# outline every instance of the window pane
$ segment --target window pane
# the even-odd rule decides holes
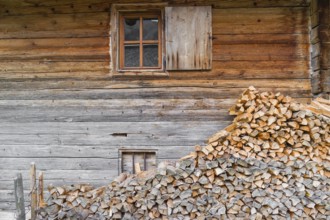
[[[158,40],[158,20],[157,18],[151,19],[153,18],[147,18],[143,19],[143,40]]]
[[[148,67],[158,67],[158,45],[143,45],[143,66]]]
[[[125,45],[125,51],[124,53],[125,57],[124,64],[125,67],[139,67],[140,58],[139,55],[139,45]]]
[[[137,18],[135,19],[129,18],[130,19],[126,18],[125,17],[124,26],[125,39],[126,41],[135,40],[139,40],[140,22],[141,21]]]

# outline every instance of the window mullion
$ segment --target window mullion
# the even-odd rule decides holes
[[[158,25],[158,67],[161,67],[162,63],[162,49],[161,51],[162,45],[162,39],[161,41],[162,37],[161,35],[162,23],[161,16],[158,16],[158,22],[159,20]]]

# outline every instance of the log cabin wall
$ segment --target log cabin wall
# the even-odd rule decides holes
[[[278,91],[306,102],[311,98],[310,77],[309,5],[305,0],[241,0],[237,1],[225,0],[169,0],[168,5],[212,5],[213,59],[211,71],[171,71],[168,77],[143,77],[111,78],[110,73],[109,36],[111,3],[140,2],[149,3],[145,1],[73,0],[0,0],[0,173],[0,209],[14,209],[13,178],[17,172],[22,172],[26,190],[28,190],[28,171],[30,162],[35,161],[39,170],[46,170],[45,177],[46,184],[52,183],[56,185],[87,182],[97,185],[106,184],[118,174],[118,148],[157,149],[157,161],[176,159],[191,151],[194,145],[203,143],[207,137],[227,125],[232,118],[227,115],[227,110],[243,90],[252,84],[260,90]]]
[[[312,56],[312,74],[311,78],[312,82],[312,91],[313,95],[318,96],[322,96],[329,99],[330,89],[330,37],[329,33],[330,19],[330,4],[328,0],[312,0],[310,8],[311,24],[311,34]]]

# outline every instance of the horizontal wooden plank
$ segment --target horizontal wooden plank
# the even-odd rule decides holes
[[[14,202],[2,201],[0,203],[0,210],[12,211],[13,213],[16,209],[16,207]],[[26,205],[28,205],[27,202]]]
[[[109,36],[109,30],[110,12],[99,12],[97,13],[86,13],[64,14],[44,14],[17,16],[5,16],[1,18],[0,29],[0,38],[30,38],[59,37],[90,37]]]
[[[93,122],[69,123],[17,123],[3,124],[0,131],[0,142],[4,145],[59,145],[90,146],[130,146],[134,145],[139,146],[171,146],[175,145],[182,146],[186,146],[204,143],[205,139],[228,124],[228,122],[221,123],[217,122],[138,122],[134,123],[128,122],[111,122],[97,123]]]
[[[110,0],[112,1],[99,0],[93,1],[89,0],[85,0],[81,1],[75,0],[66,1],[62,0],[55,1],[47,0],[41,2],[36,0],[31,1],[31,0],[13,0],[9,2],[2,2],[1,4],[3,13],[9,15],[16,15],[33,14],[49,12],[56,13],[83,12],[91,12],[104,11],[108,9],[110,3],[151,3],[147,0]],[[207,0],[209,1],[201,0],[172,0],[168,1],[170,5],[211,5],[215,8],[247,8],[270,7],[287,7],[308,6],[308,2],[304,0],[287,0],[267,1],[259,0],[255,1],[243,0],[238,0],[234,1],[230,0],[221,0],[220,2],[217,0]],[[163,2],[165,1],[159,0],[153,0],[153,2]]]
[[[87,158],[50,158],[52,159],[46,158],[0,158],[0,170],[6,169],[9,170],[13,169],[15,170],[19,169],[21,170],[30,167],[30,162],[34,162],[38,165],[38,169],[45,170],[57,169],[64,170],[109,170],[111,169],[118,170],[118,160],[116,159],[91,158],[85,159]]]
[[[94,71],[89,67],[88,62],[82,63],[77,62],[66,68],[57,66],[53,64],[55,71],[58,67],[59,72],[53,72],[53,69],[49,72],[36,69],[36,71],[42,71],[40,72],[19,72],[19,71],[25,71],[23,66],[19,66],[15,67],[13,62],[9,67],[13,71],[17,68],[18,72],[12,72],[7,71],[0,74],[0,79],[5,80],[12,80],[16,81],[36,79],[54,79],[59,80],[63,79],[74,80],[105,80],[110,81],[120,79],[128,80],[145,79],[155,79],[157,80],[161,77],[153,77],[139,76],[139,74],[132,76],[118,77],[112,78],[109,73],[108,66],[104,66],[101,62],[100,66],[96,65],[95,67],[99,69]],[[253,65],[249,68],[236,68],[234,64],[231,68],[221,69],[221,65],[218,69],[214,69],[211,71],[195,71],[169,72],[169,79],[181,79],[179,80],[188,79],[238,79],[264,79],[268,78],[275,79],[288,78],[295,79],[308,78],[309,74],[310,74],[308,69],[299,67],[296,70],[293,66],[289,69],[284,69],[280,67],[276,68],[257,68],[253,69]],[[83,70],[79,71],[79,66],[86,66],[87,71]],[[228,62],[226,61],[213,61],[213,63],[218,62]],[[46,69],[47,68],[51,69],[50,65],[49,67],[41,67]],[[289,67],[291,63],[287,62]],[[68,72],[64,70],[68,68]],[[252,65],[254,63],[250,61]]]
[[[81,13],[104,12],[110,10],[110,2],[102,0],[92,1],[89,0],[85,1],[72,1],[74,0],[68,1],[18,1],[14,0],[14,1],[0,3],[1,8],[0,10],[0,14],[9,16],[20,15],[28,15],[44,13],[53,14]]]
[[[230,120],[227,111],[234,102],[232,99],[218,100],[206,98],[202,100],[178,99],[152,99],[144,100],[140,99],[134,100],[129,99],[125,100],[67,100],[63,101],[57,100],[49,101],[16,101],[12,100],[4,101],[0,101],[0,121],[5,122],[45,122],[49,121],[60,122],[70,121],[79,122],[85,122],[92,121],[96,122],[123,121],[129,121],[133,122],[142,121],[188,121],[192,120],[199,121],[208,121],[213,120],[217,121]]]
[[[209,1],[201,0],[170,0],[170,3],[177,4],[185,5],[191,3],[189,4],[203,5],[207,5],[211,4],[214,8],[253,8],[274,7],[293,7],[304,6],[304,7],[308,6],[308,2],[307,1],[299,0],[288,0],[290,1],[284,0],[269,1],[259,0],[254,1],[244,0],[237,0],[233,1],[229,0],[207,0]]]
[[[49,39],[0,39],[0,59],[3,61],[37,60],[60,61],[80,61],[84,60],[89,61],[109,61],[109,38],[53,38]],[[36,64],[36,70],[38,67]]]
[[[224,34],[218,33],[220,34],[215,34],[211,37],[213,37],[213,42],[212,40],[213,45],[222,45],[243,44],[288,44],[288,42],[292,43],[293,44],[309,44],[309,35],[307,34]]]
[[[118,159],[110,159],[90,158],[86,159],[86,158],[34,158],[0,158],[0,169],[9,171],[10,170],[16,171],[17,170],[23,170],[30,166],[31,161],[37,163],[38,170],[46,170],[45,176],[47,176],[47,172],[54,169],[59,170],[74,172],[76,170],[93,171],[95,172],[108,171],[109,177],[113,171],[118,171]],[[90,175],[85,175],[87,179],[74,179],[83,182],[88,181]],[[63,177],[57,178],[65,181],[65,176],[63,173]],[[100,180],[107,180],[109,179],[100,178]],[[158,162],[163,161],[162,159],[159,159]],[[68,179],[67,182],[73,182]],[[168,159],[172,160],[176,161],[176,159]]]
[[[75,89],[71,90],[67,89],[34,90],[27,90],[17,91],[13,90],[9,91],[3,90],[0,93],[0,100],[8,100],[10,99],[15,100],[38,99],[45,100],[54,99],[137,99],[181,99],[197,99],[212,98],[216,99],[237,98],[246,88],[233,87],[233,89],[223,88],[206,88],[188,87],[186,88],[149,88],[143,89],[139,88],[131,89],[112,90],[106,89]],[[253,85],[264,91],[281,92],[282,94],[289,95],[295,98],[311,98],[310,89],[310,83],[301,81],[297,88],[268,87],[264,87],[260,84],[250,83],[250,85]],[[307,88],[305,90],[302,86]]]
[[[306,78],[308,77],[309,63],[301,60],[297,61],[288,60],[286,61],[221,61],[213,62],[213,68],[219,71],[227,71],[228,75],[232,72],[239,70],[243,73],[246,72],[255,72],[255,75],[257,75],[261,72],[286,72],[288,77],[281,77],[284,78],[290,78],[290,73],[294,74],[298,72],[304,72]]]
[[[192,88],[203,88],[207,89],[216,88],[222,89],[235,88],[246,88],[252,85],[261,88],[285,88],[308,89],[309,79],[299,79],[293,80],[288,77],[285,79],[259,79],[251,80],[237,79],[215,80],[170,80],[166,79],[156,80],[139,80],[129,81],[125,80],[107,81],[92,81],[76,80],[40,81],[35,80],[33,81],[11,82],[12,81],[0,81],[0,90],[33,90],[58,89],[105,89],[109,92],[125,89],[134,89],[138,88],[144,90],[162,88],[168,88],[181,89],[189,87]],[[244,66],[246,62],[230,62],[235,64]],[[273,61],[273,65],[279,65],[282,63]],[[262,61],[259,65],[263,65]],[[263,62],[266,64],[269,62]],[[285,67],[283,64],[283,70]]]
[[[213,25],[212,23],[213,34],[290,34],[296,34],[301,33],[305,34],[309,33],[308,24],[308,10],[303,7],[299,8],[268,8],[248,9],[244,8],[234,9],[214,9],[213,12]]]
[[[43,170],[36,163],[37,173],[44,171],[44,180],[49,181],[47,182],[64,180],[71,181],[86,180],[90,179],[91,181],[96,180],[111,180],[114,175],[118,175],[118,169],[109,169],[99,170],[97,173],[93,170],[76,170],[78,169],[70,170],[63,170],[54,168],[49,170]],[[8,169],[3,169],[1,174],[0,181],[13,181],[17,174],[17,173],[21,173],[24,181],[28,181],[30,178],[29,174],[29,170],[30,166],[26,167],[27,168],[14,170]]]
[[[125,147],[117,146],[76,146],[42,145],[1,145],[0,148],[1,153],[1,158],[31,158],[35,157],[42,158],[49,158],[50,160],[53,158],[84,158],[88,160],[88,158],[107,158],[111,159],[118,158],[119,154],[119,149],[128,149],[130,150],[135,149],[140,150],[151,149],[157,151],[157,158],[162,159],[171,159],[176,158],[178,159],[193,151],[195,146],[151,146],[129,146]]]
[[[309,60],[310,54],[309,48],[310,44],[296,44],[293,42],[283,44],[242,44],[220,45],[213,45],[213,60],[228,60],[226,61],[235,60],[243,60],[241,61],[254,60],[258,61],[265,60],[279,60],[283,61],[298,60]]]
[[[101,62],[97,61],[85,62],[66,62],[36,61],[11,61],[13,62],[6,61],[0,62],[0,70],[1,76],[3,71],[4,75],[6,72],[10,74],[17,73],[18,75],[26,73],[32,75],[35,73],[41,73],[46,75],[49,73],[66,72],[68,78],[70,75],[75,76],[77,72],[89,72],[91,77],[95,71],[97,75],[99,71],[100,72],[109,74],[109,63],[105,60]]]
[[[0,220],[14,220],[16,217],[16,213],[13,211],[0,211]]]
[[[44,180],[44,195],[47,200],[48,196],[48,191],[47,187],[50,185],[55,186],[70,186],[74,184],[89,184],[95,187],[98,187],[108,185],[114,178],[118,176],[118,171],[116,170],[112,175],[112,172],[107,171],[108,173],[104,176],[111,177],[108,179],[93,179],[85,178],[69,179],[65,178],[66,175],[64,174],[62,178],[54,179]],[[13,186],[13,180],[0,180],[0,190],[12,190]],[[30,186],[29,179],[27,179],[23,181],[23,186],[24,190],[29,190]],[[74,175],[74,173],[78,170],[73,170],[66,176]],[[44,171],[44,176],[47,175],[50,170],[46,170],[48,171]],[[81,174],[87,173],[88,170],[85,171],[80,173]],[[65,170],[60,170],[64,173],[67,171]],[[0,203],[2,202],[2,198],[0,198]],[[90,171],[95,173],[95,169],[94,171],[89,170]],[[25,200],[29,200],[29,197],[25,199]],[[96,172],[103,172],[100,170]],[[37,173],[39,172],[38,170]]]
[[[213,71],[195,72],[170,72],[168,77],[173,78],[183,77],[190,78],[205,78],[209,77],[234,78],[297,78],[307,78],[309,75],[309,63],[303,60],[284,60],[244,61],[230,61],[232,60],[219,61],[213,60]],[[78,78],[82,79],[105,78],[111,79],[110,78],[109,62],[61,62],[39,61],[15,61],[17,62],[0,61],[0,79],[49,78]],[[236,55],[239,57],[243,55]],[[226,55],[221,55],[225,57]]]
[[[215,110],[223,108],[228,108],[236,102],[236,99],[208,99],[206,98],[202,100],[188,99],[143,99],[121,100],[55,100],[26,100],[22,101],[12,100],[0,100],[0,108],[9,108],[13,110],[20,107],[33,107],[37,108],[42,107],[52,108],[65,107],[75,107],[80,108],[97,107],[114,109],[118,109],[122,110],[124,106],[128,108],[144,108],[165,109],[170,110],[174,109],[181,110],[189,109],[190,110],[207,109],[211,109]]]

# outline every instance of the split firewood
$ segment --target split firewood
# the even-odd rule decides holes
[[[49,187],[50,196],[46,206],[40,209],[38,215],[38,219],[196,219],[327,219],[330,215],[330,134],[329,130],[330,118],[321,111],[310,110],[292,99],[279,93],[261,92],[250,86],[230,109],[230,115],[236,115],[233,124],[209,138],[206,146],[196,146],[195,151],[174,163],[161,163],[157,170],[143,171],[133,175],[129,174],[122,174],[108,185],[95,189],[88,185],[83,184],[58,187]],[[328,105],[327,101],[317,100],[320,105]]]

